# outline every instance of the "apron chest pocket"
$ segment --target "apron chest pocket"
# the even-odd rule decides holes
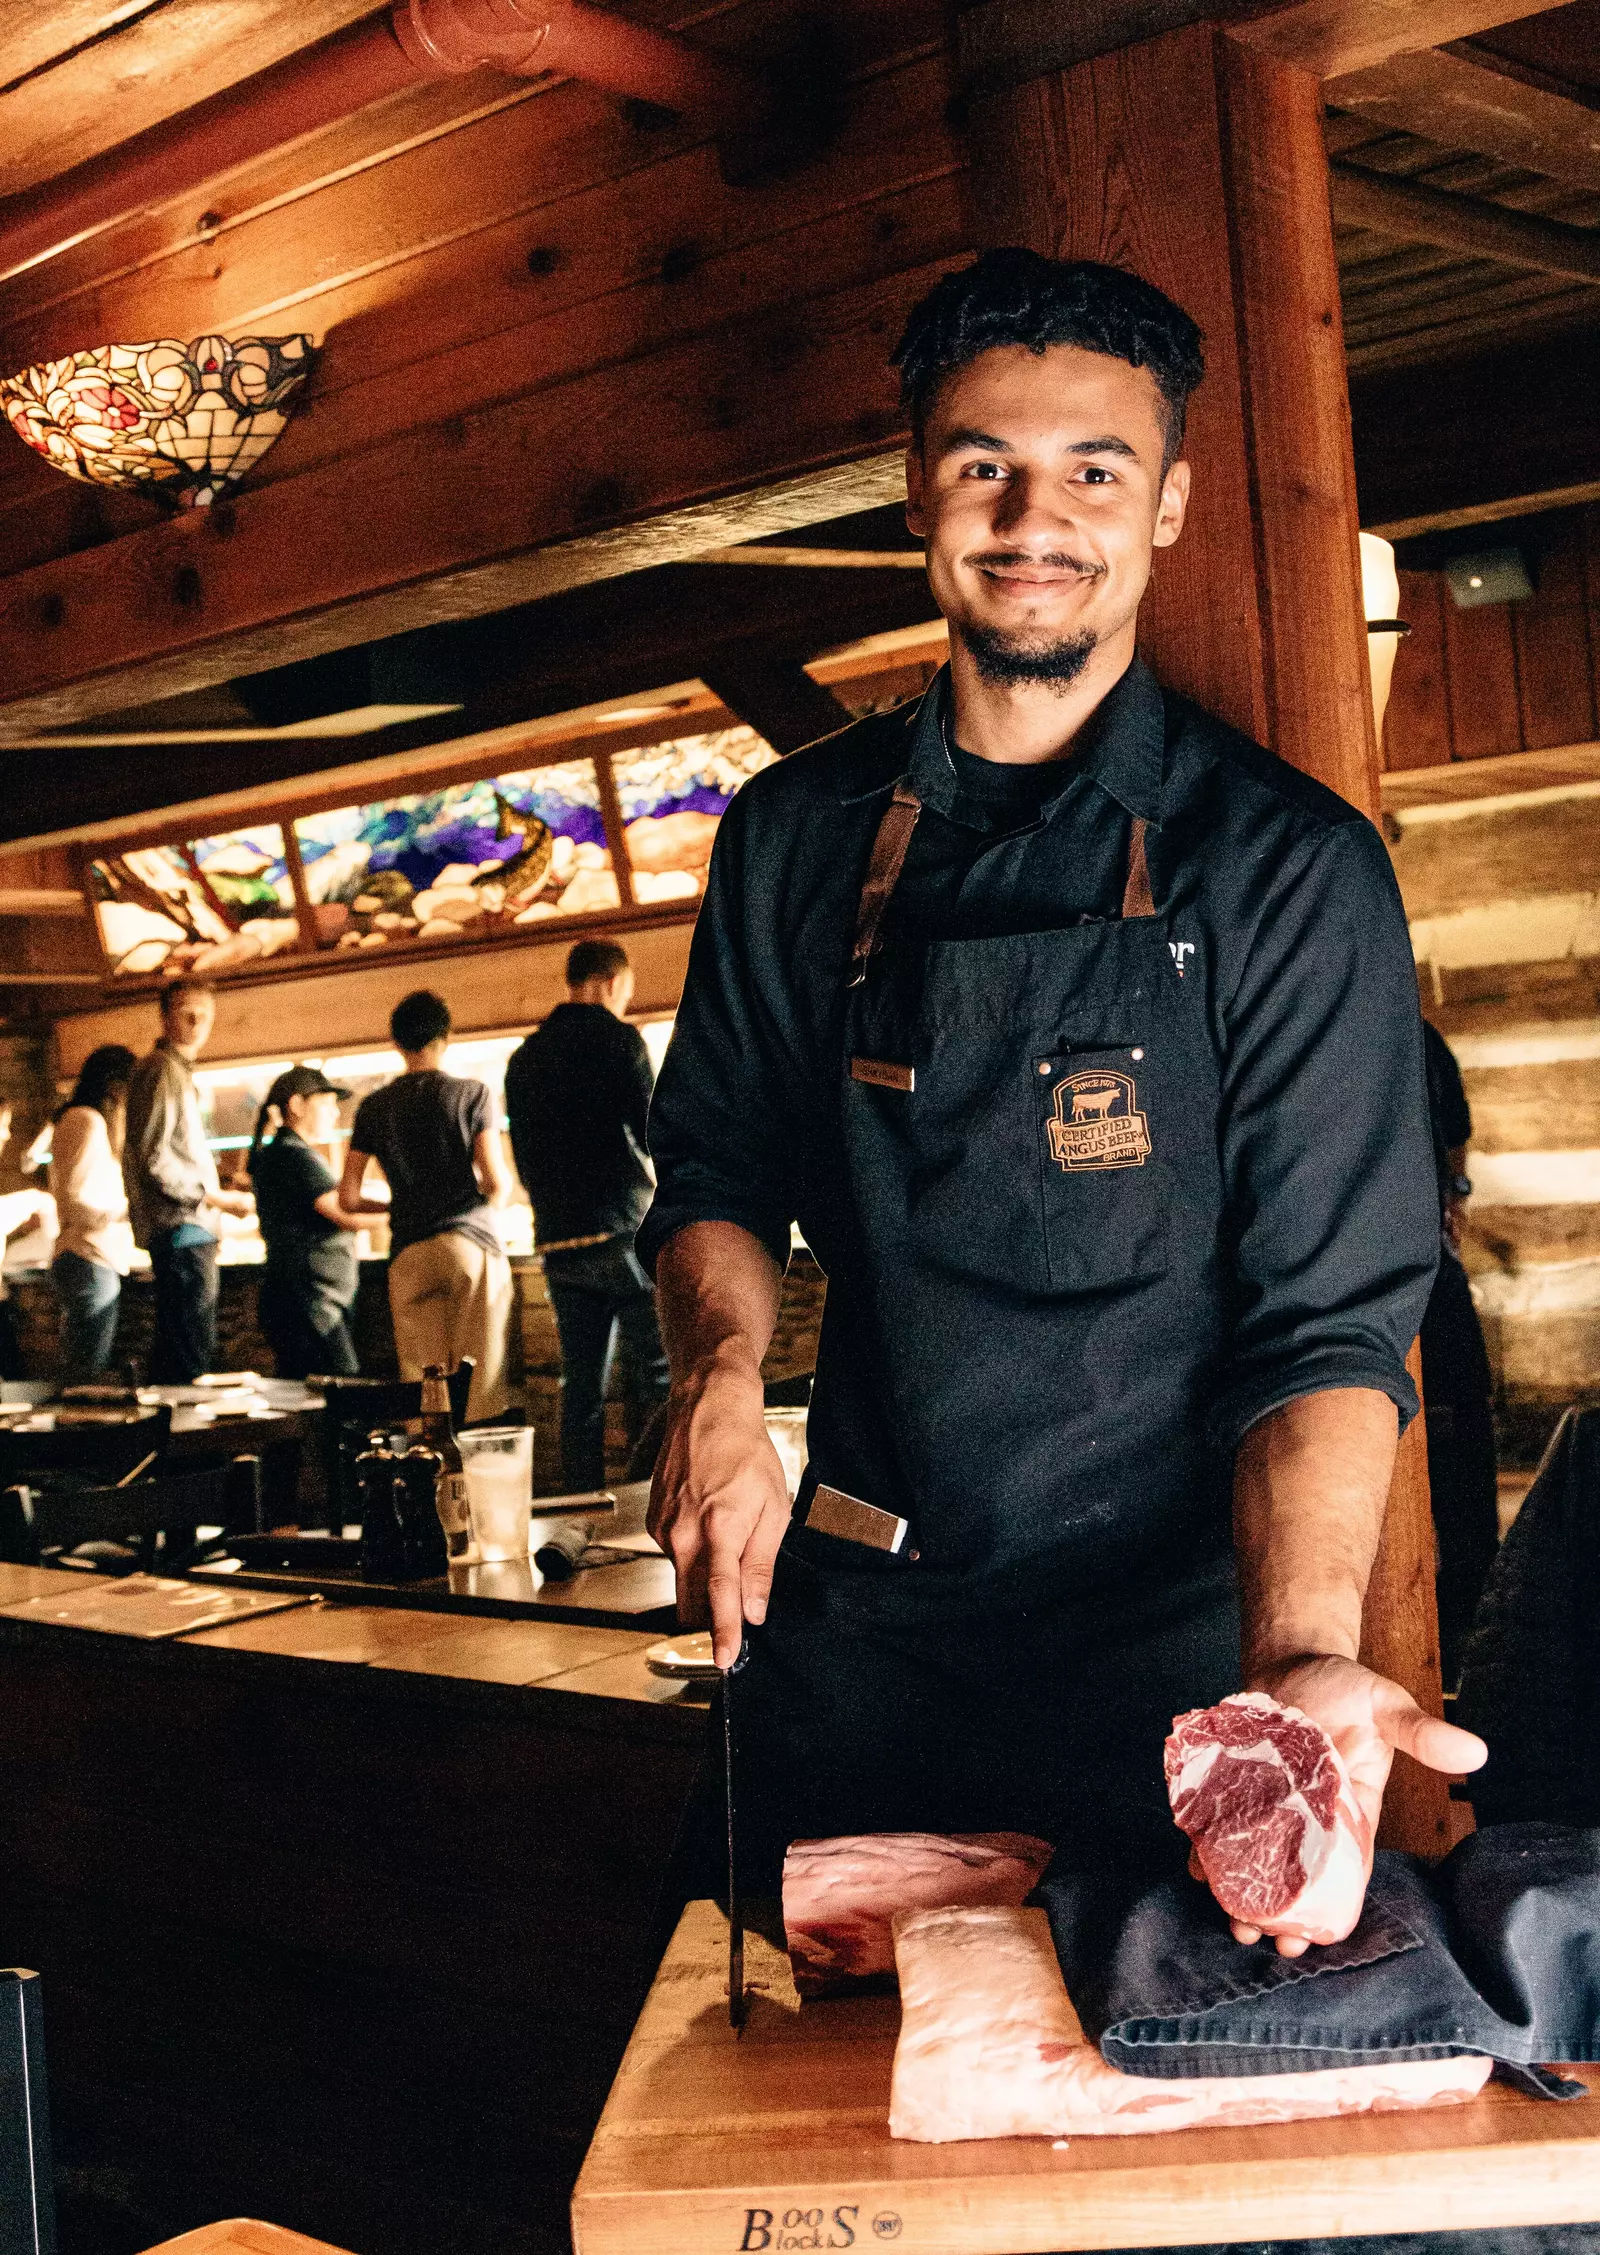
[[[1168,1266],[1169,1197],[1167,1168],[1155,1145],[1154,1126],[1147,1105],[1143,1047],[1133,1044],[1113,1047],[1069,1048],[1032,1060],[1030,1071],[1039,1159],[1045,1256],[1051,1289],[1078,1292],[1108,1290],[1159,1278]]]

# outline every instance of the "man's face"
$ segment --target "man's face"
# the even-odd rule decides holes
[[[608,984],[605,1006],[619,1019],[626,1017],[635,989],[635,975],[631,965],[618,971]]]
[[[169,1045],[183,1056],[191,1058],[199,1054],[208,1039],[215,1017],[215,1003],[211,994],[186,992],[170,997],[163,1014],[164,1035]]]
[[[1131,628],[1149,577],[1153,549],[1170,545],[1180,533],[1190,483],[1186,462],[1162,471],[1165,430],[1161,398],[1149,370],[1075,346],[1061,344],[1037,354],[1022,345],[994,348],[943,381],[935,397],[921,441],[908,455],[908,525],[927,542],[929,581],[941,611],[988,678],[1067,686],[1095,650]]]

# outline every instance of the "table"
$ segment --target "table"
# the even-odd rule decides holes
[[[355,1553],[330,1562],[344,1569],[338,1573],[320,1572],[301,1556],[283,1564],[253,1563],[227,1577],[242,1586],[355,1598],[368,1607],[397,1606],[412,1612],[471,1614],[508,1619],[532,1618],[598,1627],[631,1627],[663,1634],[677,1627],[673,1564],[643,1535],[650,1483],[638,1482],[615,1487],[616,1510],[598,1517],[594,1540],[597,1547],[615,1546],[638,1552],[624,1560],[587,1569],[563,1581],[540,1582],[529,1562],[508,1561],[453,1568],[445,1575],[399,1585],[355,1580]],[[543,1534],[572,1516],[570,1507],[553,1498],[535,1498],[532,1541],[536,1549]],[[216,1569],[201,1568],[203,1578],[213,1579]]]
[[[690,1904],[653,1984],[580,2174],[572,2207],[576,2255],[769,2255],[890,2243],[912,2255],[980,2255],[1600,2221],[1600,2105],[1544,2103],[1497,2083],[1464,2107],[1299,2124],[1141,2136],[922,2145],[890,2140],[886,2118],[899,2007],[892,1995],[825,2000],[800,2008],[783,1954],[756,1935],[746,1935],[749,2019],[737,2038],[726,2018],[726,1920],[712,1903]],[[1600,2094],[1600,2068],[1574,2071]]]
[[[139,2247],[240,2212],[281,2220],[358,2254],[562,2248],[572,2187],[659,1955],[655,1907],[708,1731],[704,1691],[648,1672],[646,1632],[328,1601],[155,1644],[51,1623],[28,1600],[84,1585],[72,1571],[0,1567],[0,1952],[43,1975],[54,2153],[79,2182],[113,2181],[145,2224]],[[245,2242],[238,2255],[291,2255],[272,2238]]]

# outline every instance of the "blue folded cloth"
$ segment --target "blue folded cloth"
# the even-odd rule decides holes
[[[1187,1877],[1148,1887],[1051,1872],[1035,1898],[1047,1908],[1066,1984],[1084,2024],[1109,2064],[1132,2074],[1172,2078],[1273,2073],[1467,2053],[1489,2055],[1503,2076],[1545,2097],[1582,2097],[1584,2085],[1548,2072],[1542,2062],[1600,2060],[1600,1829],[1527,1823],[1490,1827],[1469,1837],[1436,1866],[1395,1853],[1378,1853],[1361,1921],[1347,1940],[1283,1959],[1270,1944],[1239,1945],[1208,1889]]]

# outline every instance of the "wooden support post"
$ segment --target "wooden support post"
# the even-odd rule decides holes
[[[1318,83],[1312,75],[1201,24],[976,97],[971,110],[978,239],[1115,262],[1138,271],[1180,301],[1205,329],[1208,375],[1192,406],[1187,452],[1195,468],[1195,497],[1183,540],[1157,559],[1143,641],[1160,677],[1375,815],[1377,772],[1361,600],[1353,459]],[[1367,1610],[1364,1656],[1438,1713],[1440,1689],[1425,1448],[1419,1422],[1403,1444]],[[1449,1844],[1449,1810],[1444,1781],[1401,1760],[1388,1792],[1384,1836],[1388,1844],[1432,1854]]]

